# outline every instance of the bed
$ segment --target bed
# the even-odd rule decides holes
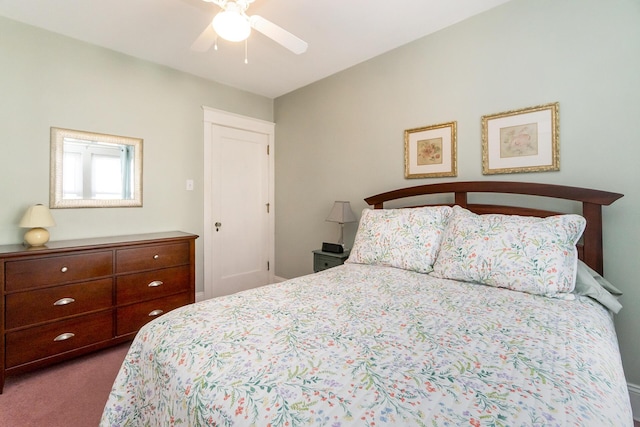
[[[144,326],[136,336],[118,374],[103,413],[101,426],[364,426],[387,425],[456,426],[633,426],[632,415],[612,314],[620,309],[617,289],[603,278],[602,208],[623,196],[617,193],[548,184],[479,181],[442,183],[394,190],[364,199],[375,209],[364,209],[349,259],[344,266],[176,309]],[[513,193],[540,200],[569,199],[569,212],[475,203],[477,199],[495,200]],[[384,207],[401,199],[410,200],[412,205],[398,209]]]

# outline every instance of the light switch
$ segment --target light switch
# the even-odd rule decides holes
[[[194,181],[192,179],[188,179],[186,182],[186,190],[189,191],[193,191],[194,187]]]

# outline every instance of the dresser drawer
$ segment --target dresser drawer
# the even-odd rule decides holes
[[[113,335],[113,324],[112,310],[88,315],[23,330],[6,333],[6,368],[9,368],[92,344],[111,339]]]
[[[61,256],[55,256],[43,258],[24,259],[15,261],[8,261],[5,265],[5,291],[11,291],[48,286],[82,280],[87,280],[112,275],[113,256],[111,251],[100,252]]]
[[[176,267],[140,273],[118,276],[116,280],[116,303],[120,305],[158,298],[190,290],[190,268],[187,264],[186,266]]]
[[[6,295],[6,329],[11,329],[83,313],[112,307],[113,293],[112,278],[42,289],[30,292],[20,292]]]
[[[163,268],[181,265],[188,264],[190,260],[189,244],[186,242],[173,244],[146,246],[128,249],[121,249],[116,252],[116,272],[121,273],[132,272]]]
[[[185,293],[163,298],[117,308],[117,318],[116,335],[123,335],[134,332],[150,321],[174,309],[191,303],[189,293]]]

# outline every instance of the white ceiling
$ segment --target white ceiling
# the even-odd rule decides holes
[[[190,50],[191,45],[218,12],[219,6],[200,0],[0,0],[0,15],[74,38],[271,98],[277,97],[499,5],[510,0],[256,0],[247,11],[248,15],[259,14],[309,43],[307,53],[295,55],[255,30],[248,39],[248,64],[244,64],[244,43],[232,43],[219,39],[217,49],[202,53]]]

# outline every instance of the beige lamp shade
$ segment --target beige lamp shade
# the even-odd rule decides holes
[[[48,242],[50,236],[48,231],[43,227],[50,227],[56,225],[54,220],[48,208],[41,204],[30,206],[23,216],[18,227],[27,228],[31,229],[25,233],[24,240],[31,246],[42,246]]]
[[[331,211],[329,215],[326,219],[326,221],[342,223],[341,224],[358,221],[350,206],[350,202],[346,201],[335,201]]]
[[[335,201],[331,211],[329,215],[325,220],[331,222],[336,222],[340,224],[340,234],[338,244],[344,245],[343,239],[343,235],[344,223],[354,222],[358,221],[350,206],[350,202],[346,201]]]

